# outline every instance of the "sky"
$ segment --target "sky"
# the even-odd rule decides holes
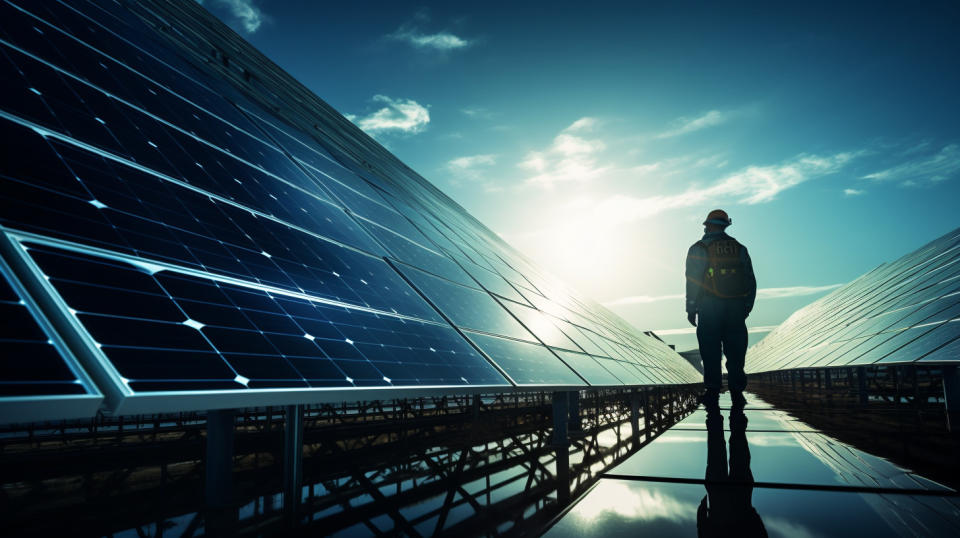
[[[960,3],[743,3],[738,6],[676,2],[446,2],[424,3],[204,0],[203,5],[247,40],[544,269],[642,329],[655,331],[682,350],[697,345],[685,319],[683,266],[687,248],[703,234],[701,223],[711,209],[724,208],[734,220],[728,232],[749,249],[760,289],[755,310],[748,320],[752,344],[799,308],[882,263],[893,260],[960,226]]]

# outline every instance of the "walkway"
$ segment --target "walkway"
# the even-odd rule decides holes
[[[552,538],[568,536],[695,536],[700,530],[700,536],[960,536],[960,498],[953,489],[922,477],[885,460],[837,440],[751,395],[742,415],[731,409],[728,393],[720,401],[722,420],[710,419],[702,407],[651,442],[620,465],[607,472],[545,535]]]

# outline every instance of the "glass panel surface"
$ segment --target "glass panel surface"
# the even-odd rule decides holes
[[[130,389],[136,392],[224,389],[309,388],[381,386],[481,385],[507,383],[498,372],[449,326],[321,303],[306,297],[272,293],[252,284],[247,286],[169,270],[151,272],[131,263],[89,256],[33,244],[28,252]]]
[[[713,494],[715,503],[724,505],[734,523],[715,535],[788,537],[793,536],[909,536],[921,531],[932,536],[952,536],[959,532],[960,503],[955,497],[865,494],[842,492],[773,489],[758,487],[736,488],[706,488],[702,485],[658,482],[603,479],[544,535],[550,538],[632,536],[682,537],[696,536],[699,528],[710,526],[709,519],[697,515],[707,508],[709,495]],[[723,497],[732,494],[744,501],[740,504],[724,503]]]
[[[13,288],[6,268],[0,262],[0,347],[3,357],[0,361],[0,402],[8,398],[59,395],[82,395],[91,393],[83,384],[71,365],[64,357],[61,350],[42,327],[28,305]]]
[[[532,341],[534,337],[498,303],[488,293],[456,284],[407,266],[399,265],[401,272],[457,326]]]
[[[467,336],[475,343],[517,383],[523,385],[566,385],[587,386],[584,381],[547,348],[539,344],[523,342],[471,332],[466,332]]]

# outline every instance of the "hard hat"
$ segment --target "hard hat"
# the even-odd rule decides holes
[[[720,209],[716,209],[709,212],[709,213],[706,219],[703,223],[704,225],[711,224],[725,227],[732,224],[732,219],[729,218],[726,212]]]

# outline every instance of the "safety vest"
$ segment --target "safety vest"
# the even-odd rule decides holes
[[[707,267],[703,282],[704,289],[712,295],[723,298],[734,298],[747,296],[750,292],[746,270],[741,251],[744,247],[732,238],[713,241],[709,243],[699,242],[707,252]]]

